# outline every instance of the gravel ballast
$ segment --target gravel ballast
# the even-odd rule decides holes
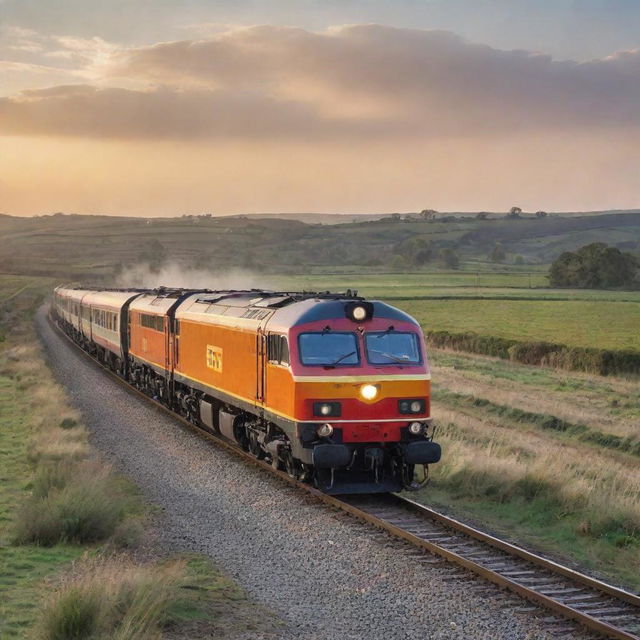
[[[424,562],[405,546],[346,515],[335,512],[212,444],[112,380],[49,325],[44,310],[40,310],[35,320],[52,369],[83,416],[91,434],[91,442],[116,469],[133,479],[149,500],[162,508],[159,536],[162,544],[172,551],[197,551],[205,554],[244,588],[253,600],[279,614],[285,625],[279,637],[287,640],[442,639],[536,639],[549,637],[534,614],[515,614],[513,605],[527,608],[526,603],[427,555]],[[571,637],[584,637],[578,631]]]

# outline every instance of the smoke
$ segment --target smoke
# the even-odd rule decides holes
[[[175,263],[171,263],[158,268],[154,268],[147,264],[138,264],[125,267],[116,279],[116,286],[124,288],[154,288],[158,287],[224,290],[231,289],[270,289],[275,287],[264,276],[242,269],[218,270],[191,268]]]

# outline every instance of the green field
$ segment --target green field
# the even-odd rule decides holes
[[[607,349],[640,349],[640,291],[571,290],[543,288],[538,285],[545,276],[541,273],[513,273],[434,272],[417,274],[400,274],[388,273],[364,275],[330,273],[281,277],[270,285],[287,289],[336,290],[356,289],[363,296],[385,300],[415,316],[425,331],[473,332],[523,341],[546,341],[574,346]],[[537,288],[522,287],[531,277]]]
[[[394,303],[416,317],[425,330],[446,330],[454,332],[472,331],[483,334],[525,341],[545,341],[581,347],[594,347],[602,349],[640,349],[640,303],[630,302],[475,300],[423,301],[404,300]]]

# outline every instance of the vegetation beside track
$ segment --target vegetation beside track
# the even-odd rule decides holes
[[[640,392],[633,382],[546,370],[474,356],[434,351],[432,355],[434,384],[432,411],[437,423],[437,438],[443,447],[442,461],[431,469],[432,483],[416,495],[418,499],[459,517],[473,520],[482,528],[493,530],[499,535],[596,572],[600,576],[636,590],[640,587],[640,474],[636,456],[611,446],[612,441],[637,441],[640,413]],[[603,423],[615,438],[597,443],[594,434],[604,437]],[[564,431],[544,426],[568,426]]]
[[[204,557],[194,555],[168,557],[152,543],[152,512],[131,484],[104,464],[88,446],[86,429],[46,367],[32,327],[32,315],[52,286],[50,279],[0,277],[0,327],[4,332],[0,348],[0,564],[4,567],[0,579],[0,638],[7,639],[30,637],[46,640],[118,639],[125,640],[159,638],[166,630],[189,637],[209,637],[223,626],[239,632],[257,628],[254,607],[232,581],[212,567]],[[262,611],[268,627],[274,618]]]

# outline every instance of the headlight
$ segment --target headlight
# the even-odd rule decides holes
[[[375,399],[378,394],[378,388],[374,385],[369,384],[365,384],[361,386],[360,391],[361,396],[366,400],[371,400]]]
[[[424,427],[423,423],[417,422],[414,422],[410,423],[408,428],[410,433],[413,435],[420,435],[424,432]]]
[[[317,435],[322,438],[326,438],[331,436],[333,434],[334,430],[331,424],[326,423],[318,427],[317,431]]]
[[[426,401],[423,399],[402,399],[398,401],[398,409],[399,413],[404,414],[414,414],[425,413],[426,409]]]
[[[331,416],[336,417],[341,415],[341,402],[313,402],[313,412],[314,416],[320,416],[327,417]]]
[[[358,306],[353,308],[352,312],[352,316],[354,320],[359,321],[363,321],[365,320],[367,316],[367,312],[365,308],[360,306]]]
[[[354,301],[346,303],[344,308],[346,317],[352,321],[360,323],[372,319],[374,312],[374,306],[372,302],[364,301]]]

